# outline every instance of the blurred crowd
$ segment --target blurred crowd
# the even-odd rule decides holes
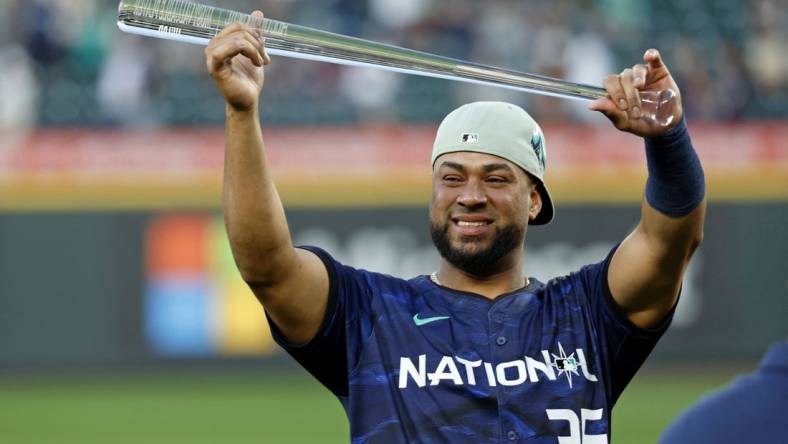
[[[207,4],[243,11],[260,8],[271,18],[421,50],[455,58],[598,85],[606,75],[640,62],[645,48],[658,47],[682,89],[688,118],[700,120],[784,119],[788,114],[788,59],[785,54],[787,22],[785,3],[776,0],[567,0],[203,0]],[[117,0],[0,0],[0,128],[83,126],[155,127],[173,125],[220,124],[225,110],[206,73],[200,46],[122,34],[116,26]],[[525,106],[541,121],[577,121],[589,118],[581,102],[554,99],[488,87],[276,57],[268,70],[262,119],[275,123],[300,124],[370,121],[436,121],[455,105],[472,100],[508,100]]]

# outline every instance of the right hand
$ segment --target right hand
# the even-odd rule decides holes
[[[240,23],[235,23],[225,28],[211,40],[205,51],[207,69],[217,87],[223,95],[228,105],[238,111],[249,111],[257,108],[259,96],[262,90],[264,82],[264,71],[263,66],[270,63],[270,59],[265,51],[260,32]],[[262,12],[254,11],[251,15],[262,17]]]
[[[671,128],[679,124],[683,116],[680,91],[657,49],[648,49],[643,56],[645,64],[638,64],[623,71],[618,75],[610,75],[603,81],[608,96],[589,103],[589,109],[599,111],[609,118],[617,129],[631,133],[641,137],[657,137],[663,135]],[[670,125],[664,126],[652,120],[642,118],[642,106],[640,94],[644,92],[655,93],[670,89],[675,93],[674,102],[668,109],[672,116]]]

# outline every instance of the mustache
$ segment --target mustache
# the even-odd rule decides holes
[[[502,259],[524,241],[524,230],[514,225],[509,225],[496,230],[491,244],[485,248],[475,251],[468,251],[461,247],[455,248],[448,235],[450,220],[446,220],[443,224],[430,221],[430,232],[433,243],[442,257],[457,268],[473,275],[480,276],[490,275],[498,270]],[[462,242],[467,241],[462,238]]]

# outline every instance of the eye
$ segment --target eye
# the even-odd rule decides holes
[[[500,176],[490,176],[485,179],[489,183],[499,184],[508,183],[509,181],[508,179]]]
[[[444,182],[455,183],[461,182],[462,178],[460,176],[454,175],[447,175],[443,177],[443,180]]]

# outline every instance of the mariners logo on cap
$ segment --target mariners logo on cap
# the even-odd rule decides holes
[[[543,138],[541,134],[538,129],[534,129],[531,139],[531,145],[542,168],[545,169],[546,165],[546,157],[544,147]]]
[[[462,142],[465,143],[474,144],[479,142],[479,134],[477,133],[463,133],[462,136]]]

